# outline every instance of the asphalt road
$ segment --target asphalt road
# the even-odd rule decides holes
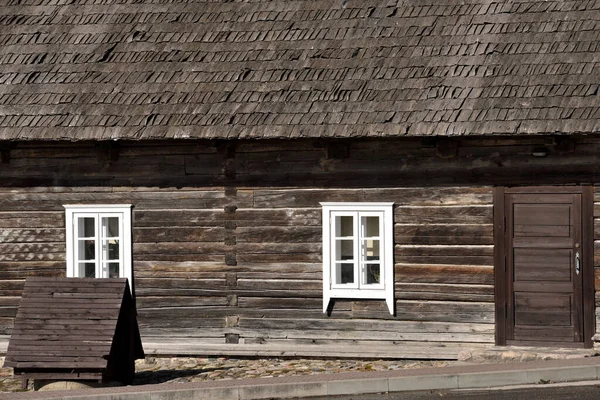
[[[434,400],[459,400],[480,400],[555,400],[600,400],[600,384],[577,386],[554,386],[529,388],[509,390],[464,390],[448,391],[440,390],[421,392],[408,392],[371,395],[335,396],[323,398],[310,398],[310,400]]]

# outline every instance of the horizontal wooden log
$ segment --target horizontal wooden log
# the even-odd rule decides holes
[[[167,242],[223,242],[224,238],[224,229],[221,227],[201,228],[197,227],[180,227],[165,226],[158,228],[134,228],[133,239],[134,243]],[[173,220],[170,225],[177,225],[177,221]]]
[[[142,270],[135,268],[134,272],[136,279],[149,278],[178,279],[184,279],[192,276],[196,279],[225,279],[227,275],[227,271],[211,272],[210,271],[194,272],[186,271],[185,269],[181,270],[174,269],[156,270],[150,270],[144,269]]]
[[[159,228],[175,226],[180,227],[207,227],[222,226],[226,216],[222,209],[210,209],[206,210],[202,209],[184,210],[157,210],[143,209],[145,210],[134,209],[133,218],[133,225],[135,229],[141,228],[152,227]]]
[[[192,328],[200,330],[207,328],[217,328],[224,329],[226,326],[225,317],[205,317],[199,318],[191,316],[188,318],[182,316],[176,317],[157,315],[154,314],[154,310],[139,310],[138,322],[140,331],[151,333],[156,328],[171,329],[188,328]]]
[[[24,280],[18,279],[16,280],[0,280],[0,298],[20,298],[22,294],[24,285]]]
[[[137,260],[144,261],[179,261],[183,262],[187,261],[204,262],[220,262],[224,261],[224,256],[227,251],[231,251],[230,247],[218,242],[207,243],[199,242],[160,242],[158,243],[134,243],[133,248],[133,253]]]
[[[38,213],[34,212],[0,212],[0,226],[4,229],[38,230],[47,229],[64,229],[65,219],[64,212],[60,212],[55,212]]]
[[[290,311],[285,309],[272,309],[250,308],[228,307],[217,307],[217,310],[206,309],[210,314],[203,315],[201,319],[210,318],[229,318],[234,320],[237,318],[272,318],[274,319],[290,317]],[[294,318],[309,319],[351,319],[351,306],[342,301],[337,301],[336,307],[330,315],[323,313],[322,308],[308,309],[294,309]],[[205,336],[204,325],[201,330],[193,326],[188,329],[197,330],[193,336]],[[146,324],[148,318],[158,322],[152,314],[148,314],[142,319],[138,318],[138,320]],[[149,309],[144,311],[150,313],[160,309]],[[172,326],[173,329],[185,329],[182,327]],[[188,321],[182,321],[184,324]],[[198,327],[199,321],[196,321]],[[176,324],[177,320],[172,320],[175,322]]]
[[[41,290],[46,290],[56,292],[61,292],[65,290],[85,291],[89,290],[91,291],[95,289],[105,290],[109,293],[123,291],[125,287],[126,278],[113,278],[110,280],[101,280],[94,278],[82,278],[66,280],[62,278],[48,278],[34,277],[26,280],[26,287],[39,287],[38,291]]]
[[[359,320],[305,319],[283,318],[250,318],[240,317],[239,326],[233,329],[243,329],[284,330],[295,331],[308,337],[316,335],[326,338],[329,332],[370,332],[374,335],[380,334],[409,333],[440,333],[444,332],[459,333],[489,333],[494,328],[494,323],[476,323],[468,324],[449,321],[411,321]]]
[[[210,306],[227,306],[227,295],[210,297],[206,296],[201,297],[197,296],[179,296],[175,295],[175,296],[144,297],[141,296],[137,298],[137,305],[138,309],[151,308],[189,307]]]
[[[427,292],[420,292],[400,291],[395,294],[395,299],[406,300],[435,301],[461,301],[484,302],[494,302],[494,295],[488,295],[464,293]]]
[[[322,243],[272,243],[264,242],[262,243],[239,243],[236,247],[236,251],[241,254],[275,254],[279,255],[304,254],[317,254],[320,256],[322,252]]]
[[[90,193],[29,193],[24,191],[15,193],[0,193],[0,200],[5,211],[59,211],[64,212],[63,204],[76,203],[101,204],[132,204],[136,206],[136,210],[161,209],[168,203],[171,210],[180,209],[215,209],[222,210],[224,206],[229,205],[231,201],[220,188],[216,190],[205,190],[166,192],[143,192],[133,191]],[[236,203],[243,205],[251,205],[253,193],[247,190],[239,190],[236,195]]]
[[[65,261],[65,242],[59,243],[0,243],[0,261]]]
[[[243,297],[238,299],[238,306],[241,308],[257,308],[280,309],[286,309],[290,310],[294,309],[317,308],[322,307],[322,298],[285,298],[253,297]]]
[[[272,227],[259,226],[255,227],[238,227],[236,231],[237,244],[246,242],[251,243],[315,243],[320,244],[322,241],[322,228],[319,226],[298,226]]]
[[[444,224],[437,225],[430,224],[426,225],[418,224],[396,224],[394,230],[394,243],[399,244],[443,245],[445,244],[458,245],[462,244],[469,245],[494,245],[492,224],[486,225]]]
[[[390,315],[384,302],[377,302],[373,301],[367,302],[354,302],[352,312],[354,318],[360,319],[377,317],[383,319],[395,319],[419,321],[459,322],[480,323],[494,323],[494,302],[467,302],[445,301],[426,301],[428,302],[398,300],[396,303],[396,316]]]
[[[236,160],[240,163],[239,167],[254,170],[254,164],[269,163],[274,166],[297,162],[310,161],[317,164],[326,154],[324,149],[299,145],[298,148],[286,148],[268,149],[252,151],[248,151],[248,146],[246,145],[236,150]]]
[[[136,286],[135,292],[136,298],[149,297],[160,297],[164,296],[169,297],[181,296],[208,297],[218,297],[224,294],[229,294],[233,292],[227,291],[220,286],[213,288],[194,288],[190,285],[191,288],[180,288],[176,286],[168,288],[146,287],[144,286],[140,287]]]
[[[287,290],[295,292],[306,290],[321,290],[323,286],[321,274],[310,280],[288,279],[284,276],[280,275],[275,279],[242,279],[238,278],[236,288],[238,290],[246,290],[250,289],[255,290]]]
[[[468,284],[493,284],[493,267],[491,266],[450,265],[446,264],[435,265],[419,264],[396,264],[395,269],[395,278],[397,282],[426,283],[445,283]]]
[[[429,322],[425,321],[373,321],[374,328],[383,327],[385,329],[370,329],[368,325],[356,320],[350,320],[342,321],[327,319],[315,324],[314,329],[303,328],[293,329],[298,324],[290,323],[288,318],[283,319],[270,317],[256,318],[241,316],[241,322],[243,326],[259,325],[263,328],[231,327],[224,331],[231,333],[238,334],[243,338],[255,337],[277,339],[305,339],[318,341],[337,340],[384,340],[388,343],[399,340],[407,340],[412,342],[402,343],[408,345],[418,345],[418,342],[455,341],[473,342],[493,340],[494,328],[493,324]],[[199,338],[214,337],[223,338],[224,330],[216,328],[205,328],[201,330],[192,328],[181,328],[171,329],[157,328],[148,333],[155,340],[159,340],[163,342],[175,342],[185,340],[184,338]],[[328,329],[320,328],[327,323]],[[314,320],[309,317],[303,317],[310,321]]]
[[[298,190],[294,189],[284,190],[256,190],[254,194],[254,207],[259,208],[266,207],[275,208],[298,207],[318,207],[320,202],[327,201],[331,202],[384,201],[391,201],[398,205],[451,205],[462,204],[471,205],[492,203],[492,193],[490,188],[470,187],[472,188],[426,188],[376,189],[350,189],[346,190],[334,189],[314,189]]]
[[[0,318],[12,318],[16,317],[18,307],[16,306],[6,306],[4,307],[0,307]]]
[[[459,343],[481,344],[483,343],[494,344],[493,334],[484,335],[480,334],[422,334],[395,334],[386,336],[380,335],[374,335],[378,338],[369,338],[367,332],[359,332],[365,334],[358,337],[359,331],[352,334],[344,332],[330,339],[316,338],[283,338],[279,337],[273,338],[253,334],[252,331],[247,331],[245,336],[240,337],[244,344],[259,344],[264,347],[275,346],[287,346],[293,348],[306,345],[325,348],[336,348],[339,352],[347,354],[348,349],[359,347],[366,350],[361,356],[371,358],[381,358],[368,353],[370,349],[383,351],[391,346],[401,347],[412,340],[424,346],[431,347],[425,351],[421,351],[421,357],[431,359],[442,359],[442,353],[433,351],[431,345],[445,345]],[[414,358],[405,353],[401,352],[401,357]]]
[[[235,215],[235,219],[238,227],[285,226],[321,226],[322,222],[322,211],[320,206],[317,208],[291,208],[287,209],[269,208],[259,208],[255,209],[237,208]]]
[[[0,279],[7,280],[20,280],[35,276],[41,277],[60,276],[64,276],[66,269],[65,260],[61,261],[0,261]]]
[[[467,294],[490,295],[494,295],[494,285],[488,284],[473,284],[441,283],[409,283],[401,281],[397,281],[395,284],[395,290],[397,294],[405,291],[412,292],[437,293],[460,294]]]
[[[193,277],[199,279],[225,279],[226,273],[237,269],[236,267],[228,266],[223,262],[213,262],[191,261],[146,261],[136,260],[134,268],[136,278],[186,278]]]
[[[25,282],[25,280],[21,279],[17,280],[0,280],[0,290],[22,290],[24,286]]]
[[[206,153],[202,154],[187,154],[183,156],[185,163],[185,175],[207,175],[212,177],[219,176],[223,173],[222,169],[222,165],[224,161],[224,158],[222,154],[209,154]]]
[[[186,279],[176,279],[154,278],[140,278],[135,280],[136,290],[156,288],[157,289],[202,289],[217,290],[226,288],[226,279],[194,279],[190,278]]]
[[[429,206],[418,205],[412,206],[396,206],[394,209],[394,221],[398,224],[492,224],[493,209],[491,204],[487,205],[467,205],[439,206],[435,205]]]
[[[284,263],[278,262],[240,262],[239,257],[242,255],[238,255],[238,263],[235,270],[239,273],[264,273],[271,274],[270,277],[274,273],[278,274],[297,273],[321,273],[323,268],[321,261],[315,262],[297,262],[289,261]]]
[[[476,265],[493,266],[493,246],[487,245],[476,246],[464,245],[395,245],[395,260],[397,263],[424,264],[443,264],[466,265]]]
[[[208,141],[204,142],[200,142],[196,141],[192,143],[188,142],[182,143],[175,143],[168,141],[153,140],[144,142],[124,143],[120,145],[119,150],[120,154],[127,157],[132,157],[140,155],[145,156],[158,156],[166,154],[175,154],[179,155],[190,154],[213,154],[217,153],[217,149],[213,142]]]
[[[322,262],[322,255],[320,252],[310,253],[305,253],[301,252],[295,253],[263,253],[241,252],[237,252],[237,261],[244,263],[258,263],[262,262],[269,263],[292,263],[296,264],[305,263],[311,263]]]
[[[12,317],[0,317],[0,334],[5,335],[9,335],[11,334],[14,322],[14,316],[10,316]],[[16,316],[16,311],[15,314]]]
[[[322,267],[320,264],[314,271],[296,272],[290,272],[288,268],[286,271],[281,271],[275,268],[274,269],[280,278],[284,279],[299,280],[316,280],[322,283]],[[273,278],[273,272],[267,272],[259,271],[255,272],[251,271],[241,271],[236,273],[238,281],[243,279],[252,280],[264,280]]]
[[[178,155],[162,155],[161,157],[151,156],[123,157],[119,156],[118,162],[107,165],[100,157],[88,157],[48,158],[23,158],[17,157],[11,158],[11,169],[8,175],[20,177],[27,176],[38,176],[44,173],[58,176],[65,175],[76,177],[92,177],[110,174],[114,176],[130,176],[147,177],[161,175],[181,176],[185,174],[185,163],[184,158]]]
[[[48,242],[60,242],[65,240],[65,233],[64,229],[39,228],[37,229],[2,229],[0,232],[0,243],[25,243]]]
[[[239,297],[258,297],[281,298],[293,298],[298,297],[315,299],[322,299],[323,296],[322,283],[320,288],[311,290],[310,289],[292,290],[281,288],[283,289],[265,289],[256,287],[254,288],[247,288],[242,289],[238,288],[234,288],[227,291],[228,294],[233,294]]]

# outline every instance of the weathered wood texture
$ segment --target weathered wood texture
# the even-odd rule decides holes
[[[122,143],[117,147],[118,157],[106,155],[103,147],[88,143],[60,144],[18,143],[10,150],[10,163],[0,165],[0,299],[0,331],[9,333],[25,277],[65,275],[64,204],[133,203],[133,242],[135,289],[142,335],[192,336],[205,343],[222,343],[226,340],[253,343],[279,342],[322,343],[335,339],[350,345],[353,340],[397,340],[443,342],[494,343],[493,211],[492,186],[500,184],[554,184],[592,181],[599,167],[595,161],[600,142],[592,138],[579,139],[573,150],[550,137],[515,139],[461,139],[453,146],[415,139],[350,141],[339,144],[307,140],[279,141]],[[391,316],[380,301],[336,301],[330,317],[322,313],[321,206],[322,201],[394,201],[396,316]],[[539,146],[546,146],[550,154],[544,158],[533,158],[530,153]]]
[[[594,186],[594,272],[595,280],[594,278],[595,296],[595,311],[596,319],[595,332],[600,335],[600,186]]]
[[[31,377],[55,379],[58,374],[63,379],[85,379],[91,374],[97,375],[99,379],[116,380],[130,384],[135,372],[134,360],[144,357],[135,314],[133,299],[126,279],[29,278],[26,282],[8,347],[4,366],[14,368],[15,375],[27,379]]]

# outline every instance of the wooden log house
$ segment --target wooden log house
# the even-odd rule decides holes
[[[26,277],[128,277],[133,283],[142,340],[188,346],[190,353],[416,357],[454,358],[462,348],[513,345],[592,347],[598,334],[600,268],[600,1],[384,0],[369,2],[354,0],[222,0],[75,0],[4,0],[0,10],[0,332],[10,334]]]

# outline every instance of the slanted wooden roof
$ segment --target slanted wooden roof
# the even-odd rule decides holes
[[[113,363],[120,361],[113,358],[126,357],[133,353],[137,359],[144,356],[134,314],[129,314],[133,307],[127,279],[59,278],[27,278],[10,340],[4,366],[15,368],[15,376],[19,373],[31,374],[38,377],[49,377],[48,374],[58,379],[98,379],[106,375],[106,368],[110,365],[111,357]],[[121,348],[116,350],[115,343],[119,346],[133,346],[133,351],[128,354]]]
[[[267,138],[530,134],[583,134],[600,132],[600,0],[381,0],[373,1],[351,0],[88,0],[5,0],[0,7],[0,140],[218,138]]]

